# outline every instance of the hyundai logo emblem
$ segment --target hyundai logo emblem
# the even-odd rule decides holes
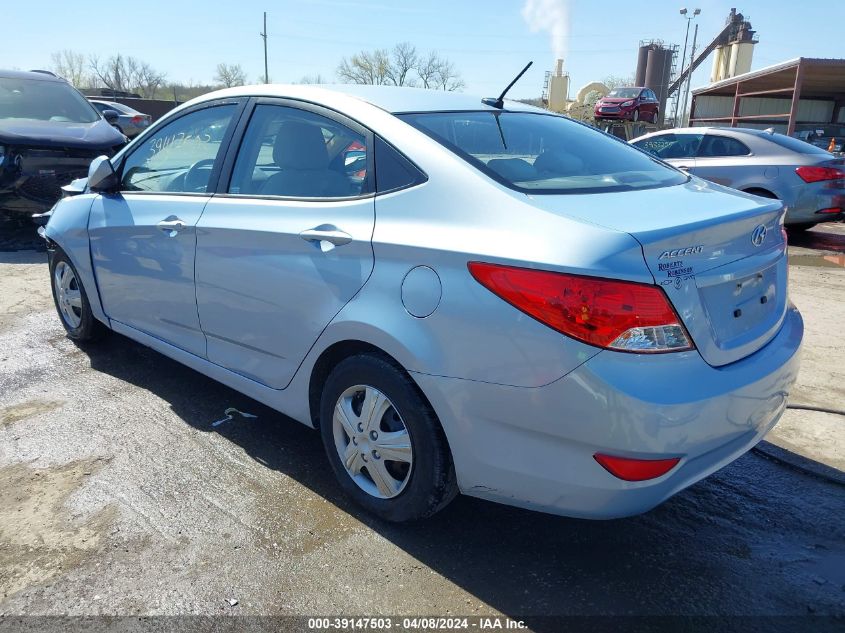
[[[751,236],[751,240],[754,245],[758,246],[762,245],[765,240],[767,234],[767,230],[765,226],[761,224],[756,227],[753,231]]]

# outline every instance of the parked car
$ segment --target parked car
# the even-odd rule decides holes
[[[87,340],[110,328],[319,430],[331,468],[344,492],[369,511],[392,522],[423,518],[445,506],[457,492],[572,517],[610,518],[643,512],[744,454],[777,423],[798,370],[803,321],[787,299],[787,266],[782,204],[695,179],[594,128],[524,104],[439,91],[367,86],[266,86],[234,88],[208,94],[177,108],[113,158],[92,162],[86,185],[56,206],[46,227],[52,286],[59,318],[71,339]],[[226,128],[219,142],[207,133],[216,125]]]
[[[611,120],[618,120],[645,121],[653,123],[657,123],[659,119],[659,102],[654,92],[648,88],[640,87],[622,87],[611,90],[608,95],[599,99],[594,106],[594,117],[596,121]]]
[[[780,199],[787,209],[785,223],[793,230],[805,230],[819,223],[842,220],[845,209],[845,160],[838,159],[826,151],[800,140],[768,130],[716,127],[693,127],[662,131],[645,135],[630,142],[636,146],[687,172],[711,181],[763,197]]]
[[[61,195],[60,186],[85,175],[92,159],[103,154],[110,155],[125,144],[125,137],[112,127],[88,101],[67,82],[47,72],[0,71],[0,210],[9,212],[34,213],[48,210]]]
[[[794,132],[792,136],[810,143],[815,146],[830,152],[837,156],[842,156],[845,145],[845,126],[841,125],[805,124],[796,124]]]
[[[152,118],[150,115],[142,113],[126,105],[115,102],[105,101],[93,99],[88,99],[100,113],[104,113],[108,110],[114,110],[119,114],[117,122],[113,125],[126,136],[131,139],[143,132],[151,124]]]

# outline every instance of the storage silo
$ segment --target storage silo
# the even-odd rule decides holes
[[[650,44],[641,44],[638,51],[637,66],[636,65],[635,82],[635,86],[644,86],[647,66],[648,54],[652,47]]]
[[[661,120],[665,114],[665,108],[674,52],[673,49],[664,47],[661,45],[655,45],[648,51],[647,58],[647,63],[644,86],[654,91],[658,99],[660,116]]]

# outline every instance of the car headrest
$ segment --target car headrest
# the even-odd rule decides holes
[[[277,133],[273,150],[273,161],[280,167],[284,169],[326,169],[329,162],[325,141],[322,132],[319,127],[305,123],[293,121],[289,121],[281,124]]]

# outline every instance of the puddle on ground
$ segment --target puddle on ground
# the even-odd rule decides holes
[[[58,409],[64,404],[64,401],[40,400],[32,400],[0,409],[0,427],[8,426],[22,420],[44,413]]]
[[[114,521],[117,511],[111,505],[82,521],[77,521],[66,506],[67,499],[83,486],[88,476],[94,474],[107,463],[102,459],[87,459],[49,468],[33,468],[30,464],[20,463],[0,468],[0,599],[28,587],[43,583],[80,565],[93,553],[101,547],[102,538]]]
[[[790,255],[788,260],[790,265],[836,268],[845,268],[845,255]]]

